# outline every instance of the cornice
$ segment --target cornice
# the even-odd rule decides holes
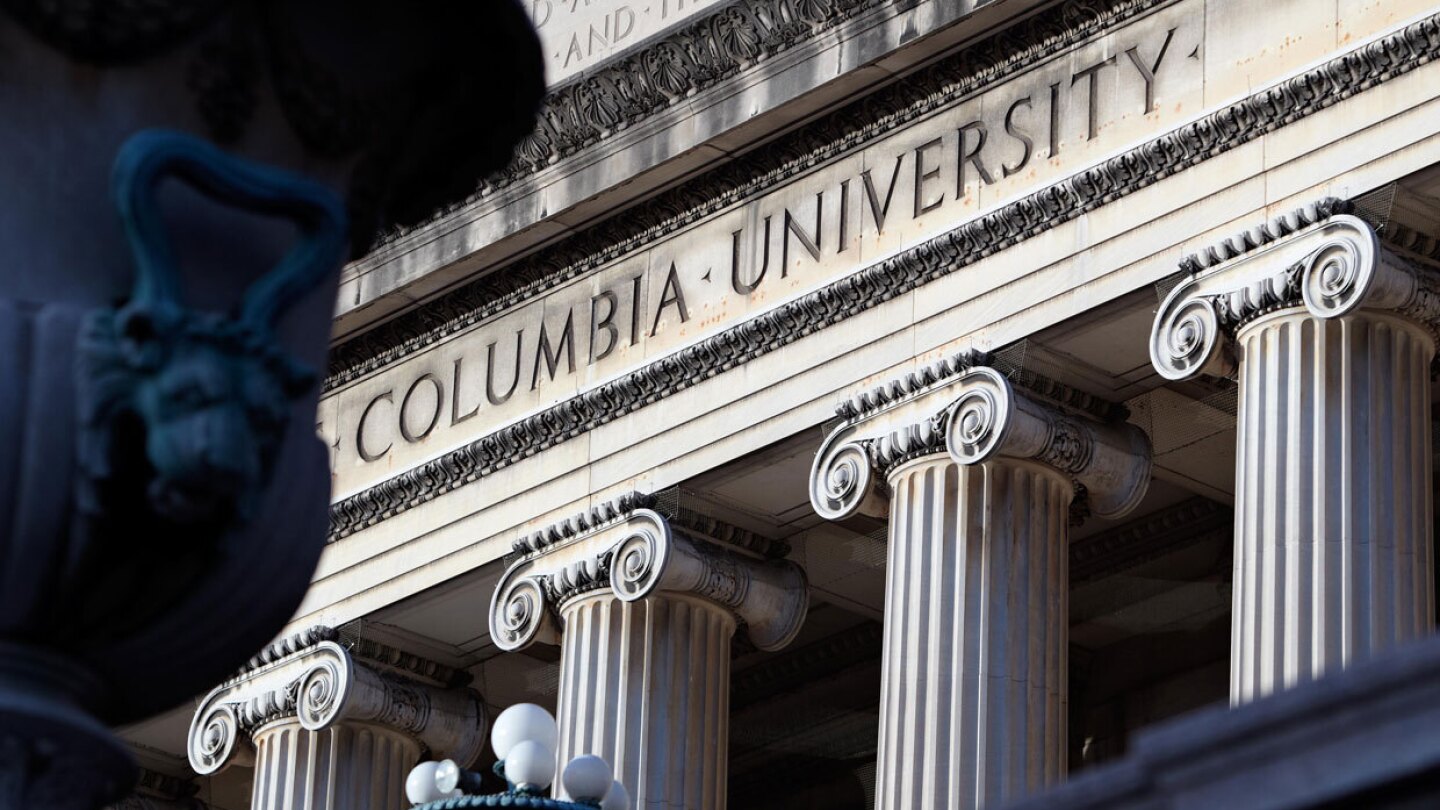
[[[839,110],[707,174],[560,243],[460,287],[333,348],[325,389],[332,390],[596,269],[717,212],[768,191],[778,183],[882,137],[925,116],[1052,58],[1054,54],[1176,0],[1070,0],[1062,5],[1018,23]]]
[[[316,625],[277,640],[256,655],[239,670],[236,679],[288,657],[296,655],[325,641],[340,643],[353,655],[367,662],[444,687],[457,687],[469,684],[473,677],[469,673],[363,637],[346,638],[343,630],[323,625]]]
[[[565,606],[579,598],[606,591],[623,602],[635,602],[669,593],[698,597],[726,609],[746,628],[749,641],[762,650],[773,650],[786,646],[798,632],[808,607],[808,588],[802,568],[790,561],[758,559],[675,529],[666,517],[651,509],[637,506],[621,514],[603,505],[595,510],[602,518],[584,529],[576,518],[522,539],[515,547],[522,555],[510,564],[497,585],[490,604],[489,624],[492,640],[501,650],[516,651],[537,642],[558,644],[563,631]]]
[[[488,198],[557,163],[614,136],[777,55],[834,30],[869,11],[886,5],[885,0],[742,0],[721,5],[718,9],[603,67],[551,90],[542,103],[533,132],[518,144],[509,165],[481,181],[477,190],[468,198],[438,211],[431,221]],[[428,225],[424,222],[411,228],[397,229],[381,237],[381,245]]]
[[[957,372],[924,386],[902,385],[911,391],[879,407],[868,397],[863,410],[844,409],[855,414],[833,429],[818,449],[809,479],[811,505],[821,517],[836,521],[860,513],[882,518],[889,513],[889,478],[906,462],[928,456],[945,455],[959,465],[975,465],[1001,457],[1036,461],[1068,477],[1096,515],[1108,518],[1126,514],[1141,500],[1148,485],[1151,457],[1148,439],[1138,427],[1119,421],[1104,421],[1041,399],[990,365],[963,366],[974,355],[964,355],[941,368],[956,367]],[[1063,401],[1083,398],[1067,394],[1064,386],[1047,380],[1045,390]]]
[[[568,518],[517,538],[512,544],[512,552],[521,556],[536,554],[571,541],[607,526],[627,519],[640,510],[655,510],[676,526],[724,545],[771,559],[786,557],[791,549],[788,543],[763,536],[677,505],[661,505],[658,495],[628,492],[594,506]]]
[[[516,423],[507,426],[331,505],[332,538],[338,539],[414,507],[593,428],[602,425],[933,281],[963,270],[975,262],[1149,186],[1161,180],[1405,74],[1440,55],[1440,15],[1433,15],[1078,173],[900,253]]]

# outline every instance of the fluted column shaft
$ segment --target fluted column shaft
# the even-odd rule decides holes
[[[1231,702],[1240,703],[1304,681],[1430,631],[1433,625],[1432,492],[1429,366],[1436,347],[1427,329],[1404,317],[1369,309],[1326,320],[1297,307],[1259,318],[1237,332],[1240,360]]]
[[[270,724],[255,733],[256,757],[251,808],[257,810],[400,810],[408,806],[405,796],[405,779],[410,769],[420,760],[420,746],[411,736],[383,726],[359,722],[341,722],[318,731],[305,730],[294,718]]]
[[[650,810],[722,810],[726,805],[731,640],[737,625],[731,611],[708,600],[674,593],[655,594],[636,601],[623,601],[608,590],[568,601],[561,609],[564,625],[558,710],[560,763],[584,753],[603,756],[632,794],[633,806]]]
[[[960,810],[995,806],[1058,780],[1065,771],[1067,702],[1068,509],[1074,494],[1071,479],[1046,464],[1003,458],[965,466],[944,455],[931,455],[897,468],[889,478],[892,486],[876,795],[879,810]]]

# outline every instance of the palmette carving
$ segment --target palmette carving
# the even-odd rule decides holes
[[[1435,274],[1386,250],[1372,226],[1348,212],[1352,207],[1335,200],[1326,200],[1286,216],[1287,229],[1269,240],[1262,249],[1209,251],[1211,262],[1188,260],[1181,267],[1195,273],[1171,292],[1158,312],[1151,334],[1151,359],[1158,372],[1167,379],[1180,380],[1203,374],[1228,377],[1236,371],[1234,340],[1241,329],[1264,315],[1284,309],[1302,307],[1318,319],[1338,318],[1363,308],[1392,311],[1425,326],[1433,336],[1440,334],[1440,288]]]
[[[677,531],[669,519],[651,509],[633,508],[622,520],[606,522],[590,531],[571,534],[565,542],[547,545],[513,564],[501,579],[492,598],[490,613],[491,639],[503,650],[518,650],[538,641],[557,645],[564,631],[559,616],[564,603],[600,591],[609,592],[622,601],[633,602],[664,594],[701,598],[727,609],[746,627],[751,641],[763,650],[785,647],[798,631],[808,606],[808,587],[802,570],[790,561],[759,559],[705,539]],[[575,518],[558,526],[573,525]],[[546,530],[545,535],[564,533]]]
[[[1151,457],[1148,439],[1137,427],[1118,421],[1105,421],[1059,406],[1048,398],[1019,388],[992,366],[967,366],[957,361],[950,377],[929,376],[930,384],[897,388],[881,407],[861,408],[846,402],[839,412],[852,415],[829,435],[818,453],[811,475],[812,505],[822,517],[838,520],[859,512],[878,517],[888,514],[888,499],[879,492],[865,504],[853,489],[840,492],[844,497],[828,497],[837,490],[828,483],[835,478],[889,479],[894,470],[914,459],[945,453],[959,464],[976,465],[997,457],[1031,459],[1069,475],[1078,489],[1086,493],[1092,514],[1107,518],[1123,515],[1139,503],[1148,486]],[[1071,399],[1062,386],[1047,380],[1041,388],[1062,400]],[[854,468],[863,456],[869,466],[858,473]]]

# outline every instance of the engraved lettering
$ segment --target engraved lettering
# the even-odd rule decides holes
[[[615,348],[619,338],[619,331],[613,322],[618,309],[618,297],[611,290],[606,290],[591,298],[591,308],[590,317],[591,323],[588,364],[592,364],[607,357]],[[605,349],[597,354],[596,349],[598,333],[602,329],[607,332],[608,338]],[[604,300],[608,305],[603,319],[597,317],[597,304]]]
[[[479,411],[480,405],[479,400],[474,407],[464,414],[460,414],[460,405],[462,382],[462,371],[464,356],[455,358],[452,381],[451,414],[451,426],[456,425],[476,415]]]
[[[765,216],[764,221],[764,236],[762,242],[763,257],[761,266],[759,271],[751,282],[744,282],[740,280],[741,250],[741,242],[742,230],[735,230],[732,235],[732,259],[731,276],[732,288],[737,294],[748,295],[756,289],[762,282],[768,269],[768,261],[770,253],[770,216]]]
[[[1167,32],[1165,38],[1153,63],[1147,66],[1137,52],[1138,46],[1133,46],[1125,51],[1126,55],[1139,73],[1145,83],[1145,102],[1143,111],[1146,115],[1153,110],[1155,102],[1154,98],[1155,92],[1154,86],[1156,73],[1167,52],[1173,38],[1176,29],[1172,27]]]
[[[877,233],[883,233],[885,220],[896,185],[896,183],[903,158],[903,154],[896,157],[895,165],[888,185],[883,204],[879,203],[871,175],[871,170],[867,168],[861,174],[862,181],[864,186]]]
[[[688,321],[688,311],[685,301],[682,287],[679,282],[676,265],[672,262],[665,282],[650,333],[651,337],[655,336],[662,316],[667,306],[675,305],[678,311],[680,323]]]
[[[521,371],[521,351],[524,328],[515,330],[515,358],[512,379],[509,387],[503,394],[497,395],[494,386],[496,364],[495,357],[496,342],[490,342],[487,346],[486,394],[487,400],[491,405],[499,405],[504,403],[512,396],[518,385]]]
[[[372,462],[384,456],[393,447],[393,442],[389,443],[383,448],[376,452],[368,452],[364,440],[365,425],[374,407],[383,400],[389,402],[393,405],[393,389],[387,391],[373,398],[362,411],[356,432],[356,443],[357,453],[364,462]]]
[[[568,68],[571,64],[572,60],[579,61],[583,60],[584,56],[580,42],[579,33],[574,33],[571,37],[569,45],[567,49],[562,67]]]
[[[1047,157],[1053,159],[1058,152],[1059,144],[1060,114],[1060,107],[1059,94],[1060,84],[1057,82],[1050,85],[1049,149]]]
[[[1027,165],[1032,155],[1033,139],[1016,125],[1014,119],[1015,113],[1022,105],[1028,110],[1031,106],[1031,97],[1027,95],[1011,104],[1006,113],[1004,121],[1004,126],[1006,133],[1022,142],[1024,149],[1021,158],[1014,164],[1002,164],[1002,176],[1007,177],[1020,171]]]
[[[567,310],[567,316],[557,344],[552,349],[543,317],[532,370],[532,383],[529,390],[535,390],[539,383],[542,358],[551,381],[555,380],[561,352],[565,352],[567,368],[566,373],[573,373],[575,369],[573,310]]]
[[[1099,73],[1103,68],[1116,65],[1116,57],[1112,55],[1104,60],[1081,70],[1073,75],[1071,83],[1072,87],[1083,78],[1088,78],[1088,94],[1087,140],[1092,140],[1097,137],[1098,129],[1098,79]]]
[[[807,233],[799,227],[788,208],[784,210],[782,241],[781,278],[787,277],[789,266],[788,256],[789,236],[795,236],[812,259],[818,261],[820,254],[819,244],[822,240],[823,192],[818,192],[816,196],[815,226],[813,235]]]
[[[979,156],[986,142],[988,134],[987,128],[982,121],[975,120],[958,129],[958,148],[959,162],[957,184],[957,199],[965,196],[966,174],[965,166],[968,162],[976,171],[981,181],[987,184],[993,184],[993,178]],[[967,149],[967,134],[972,132],[976,134],[973,149]]]
[[[402,400],[398,421],[400,432],[405,441],[413,444],[427,437],[436,427],[440,419],[444,390],[442,382],[432,373],[425,373],[415,380],[410,386]],[[424,429],[417,433],[410,430],[409,408],[413,395],[423,382],[428,382],[433,386],[435,393],[435,403],[433,411]]]
[[[944,200],[943,190],[934,201],[925,202],[925,181],[939,178],[942,169],[938,164],[932,169],[926,169],[926,156],[930,149],[939,150],[944,142],[939,136],[932,140],[914,149],[915,161],[915,167],[914,198],[912,218],[917,217],[940,206]]]
[[[632,278],[632,291],[630,337],[630,346],[637,345],[639,338],[641,311],[641,289],[642,275],[637,275]]]

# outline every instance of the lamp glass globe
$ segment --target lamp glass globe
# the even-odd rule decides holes
[[[558,731],[555,720],[544,708],[534,704],[523,703],[510,706],[497,717],[491,731],[491,745],[497,758],[508,762],[510,750],[516,744],[525,740],[535,741],[550,751],[555,751],[558,746]]]
[[[582,755],[574,758],[565,767],[560,780],[567,796],[575,800],[597,802],[601,800],[610,789],[613,781],[611,768],[603,758],[592,755]]]
[[[518,787],[531,787],[543,790],[554,780],[556,765],[555,753],[535,740],[523,740],[510,747],[508,754],[504,761],[504,769],[507,780]]]
[[[447,759],[439,762],[435,768],[434,781],[438,790],[448,794],[458,789],[461,772],[458,764],[451,760]]]
[[[621,782],[617,780],[612,782],[610,789],[600,801],[600,810],[630,810],[630,798],[628,792]]]
[[[439,764],[433,761],[419,763],[409,773],[406,780],[406,796],[413,804],[420,804],[437,801],[458,795],[458,791],[440,789],[436,782],[436,774]]]

